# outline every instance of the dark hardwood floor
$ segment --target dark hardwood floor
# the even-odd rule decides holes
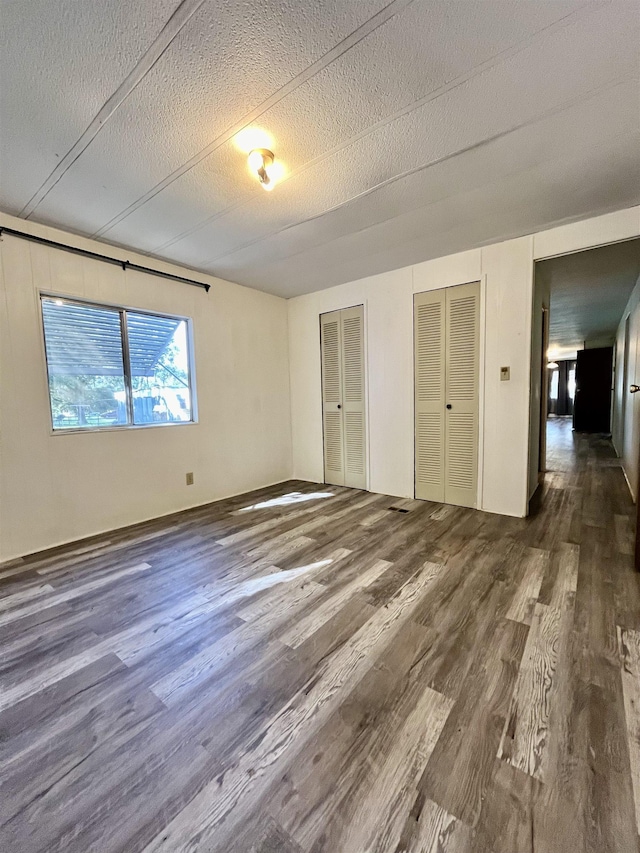
[[[634,508],[609,440],[572,434],[569,423],[551,423],[548,472],[539,510],[527,520],[295,481],[0,566],[0,851],[13,852],[207,851],[279,853],[490,853],[636,853],[640,822],[640,582],[633,570]]]

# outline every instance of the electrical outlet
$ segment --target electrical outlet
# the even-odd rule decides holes
[[[186,485],[193,485],[194,483],[194,476],[193,472],[189,472],[187,473],[186,474]]]

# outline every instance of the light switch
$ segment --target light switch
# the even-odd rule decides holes
[[[509,381],[510,379],[510,367],[508,366],[504,366],[500,368],[500,380],[503,381]]]

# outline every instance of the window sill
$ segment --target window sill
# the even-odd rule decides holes
[[[194,426],[198,424],[197,420],[173,422],[161,422],[145,424],[131,425],[98,426],[92,427],[76,427],[64,429],[49,429],[49,436],[74,435],[92,433],[137,431],[142,430],[161,428],[180,427]]]

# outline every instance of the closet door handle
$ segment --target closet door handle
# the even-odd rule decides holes
[[[341,404],[337,404],[337,409],[341,409]]]
[[[449,410],[453,409],[452,408],[452,405],[450,404],[446,404],[446,408]]]
[[[639,390],[640,392],[640,386],[635,384],[632,384],[630,387],[630,393],[637,393]]]

